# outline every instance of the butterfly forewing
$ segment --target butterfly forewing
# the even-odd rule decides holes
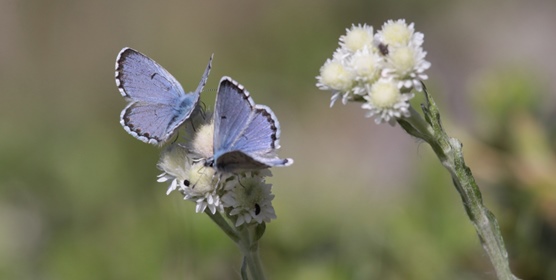
[[[253,102],[244,88],[228,77],[223,77],[219,86],[216,101],[214,117],[214,154],[218,157],[221,153],[233,150],[233,145],[241,135],[247,125],[254,106]]]
[[[197,88],[194,93],[198,93],[202,92],[203,89],[206,84],[211,68],[212,68],[211,63],[214,55],[211,55],[209,62],[201,79]]]
[[[157,63],[145,55],[139,52],[129,48],[124,48],[118,55],[116,63],[116,82],[122,95],[133,100],[138,100],[147,102],[167,104],[180,96],[186,94],[180,84],[170,73]]]

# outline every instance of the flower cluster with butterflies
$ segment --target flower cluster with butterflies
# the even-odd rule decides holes
[[[276,218],[272,203],[274,196],[271,192],[271,185],[265,182],[265,178],[271,176],[270,167],[291,165],[294,161],[289,158],[281,159],[275,153],[279,147],[280,125],[275,115],[269,107],[255,104],[248,91],[241,85],[229,77],[222,77],[218,88],[214,113],[200,108],[199,103],[200,94],[206,83],[211,68],[212,56],[195,92],[186,93],[178,81],[160,65],[142,53],[126,47],[119,54],[116,61],[116,83],[120,92],[130,103],[121,113],[120,122],[126,131],[137,139],[150,144],[161,146],[171,142],[162,151],[158,166],[163,172],[158,177],[158,182],[171,182],[166,194],[177,191],[183,195],[184,199],[196,202],[196,212],[223,213],[238,227],[242,225],[267,223]],[[179,130],[179,137],[174,137]]]
[[[410,116],[410,106],[409,102],[414,96],[413,90],[418,91],[424,90],[420,82],[428,78],[424,72],[430,67],[430,63],[425,60],[426,52],[421,48],[424,41],[424,34],[414,31],[414,23],[407,25],[404,19],[394,21],[389,19],[378,32],[374,33],[372,26],[364,25],[353,25],[339,40],[339,46],[333,54],[320,69],[320,74],[317,78],[317,87],[322,90],[332,91],[331,106],[340,98],[344,105],[349,101],[362,102],[362,108],[367,110],[367,117],[375,117],[375,123],[387,122],[394,126],[397,118]]]

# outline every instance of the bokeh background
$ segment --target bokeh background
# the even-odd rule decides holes
[[[189,92],[194,89],[211,53],[215,53],[214,66],[202,99],[211,108],[220,76],[229,75],[247,87],[257,103],[271,105],[282,125],[281,156],[295,158],[293,167],[273,169],[274,204],[278,219],[270,223],[260,245],[262,258],[269,279],[495,279],[494,272],[464,211],[461,201],[448,175],[426,144],[408,136],[398,127],[374,124],[356,104],[328,108],[330,94],[316,90],[315,84],[319,69],[336,48],[338,39],[352,23],[367,23],[379,29],[385,20],[404,18],[425,34],[424,47],[432,64],[426,84],[439,104],[447,132],[463,141],[465,157],[483,192],[483,199],[500,221],[513,271],[523,279],[556,279],[556,60],[553,53],[556,42],[556,2],[548,0],[516,1],[342,1],[253,1],[34,1],[0,0],[0,279],[239,279],[240,255],[234,244],[203,214],[194,214],[194,203],[184,202],[178,194],[165,196],[167,185],[156,182],[159,149],[133,139],[119,125],[119,113],[126,104],[114,84],[114,61],[119,50],[128,45],[150,56],[170,71]]]

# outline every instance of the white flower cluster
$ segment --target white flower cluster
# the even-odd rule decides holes
[[[176,190],[183,195],[185,200],[195,201],[196,205],[196,212],[201,213],[208,209],[213,215],[217,211],[227,213],[231,219],[235,220],[235,225],[239,226],[243,224],[269,222],[276,217],[272,203],[274,196],[271,192],[271,185],[265,183],[265,177],[273,174],[267,169],[236,174],[216,173],[212,167],[206,166],[203,160],[212,152],[213,130],[213,122],[210,121],[210,117],[205,117],[204,120],[191,121],[186,124],[186,131],[193,132],[193,137],[181,143],[176,142],[170,145],[162,152],[158,167],[164,172],[158,176],[158,182],[171,182],[166,194]]]
[[[422,81],[428,78],[424,71],[430,68],[430,63],[425,60],[426,53],[422,48],[424,38],[423,34],[414,30],[414,24],[406,24],[405,20],[401,19],[396,21],[390,20],[386,22],[378,32],[374,33],[372,26],[364,25],[353,25],[340,39],[339,46],[331,58],[327,60],[320,70],[320,74],[317,78],[317,87],[322,90],[333,91],[330,107],[339,99],[345,104],[349,101],[360,101],[365,103],[361,107],[368,110],[367,117],[375,116],[375,123],[387,122],[393,125],[396,118],[410,117],[409,102],[414,96],[411,90],[422,91]]]

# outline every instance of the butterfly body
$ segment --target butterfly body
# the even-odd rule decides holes
[[[194,92],[186,93],[178,81],[166,70],[152,59],[141,53],[130,48],[123,48],[116,58],[116,83],[121,94],[129,103],[120,114],[120,122],[126,131],[134,137],[146,143],[158,145],[164,144],[188,118],[195,114],[201,91],[206,83],[211,67],[212,55],[199,84]]]

